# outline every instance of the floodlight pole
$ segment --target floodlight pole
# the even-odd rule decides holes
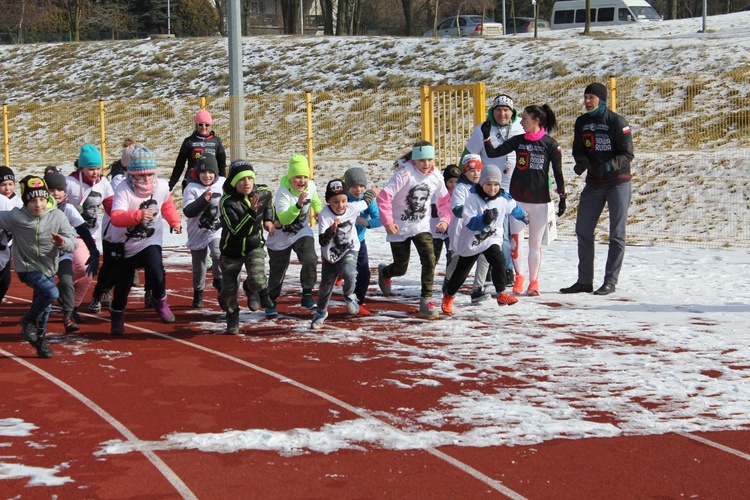
[[[705,33],[707,28],[706,24],[707,10],[707,0],[703,0],[703,6],[702,27],[702,32]]]
[[[171,34],[171,28],[170,23],[171,25],[170,5],[170,0],[167,0],[167,34]]]
[[[228,7],[228,54],[230,106],[230,136],[231,140],[230,147],[231,161],[239,159],[246,159],[245,150],[244,105],[243,71],[242,54],[241,19],[240,0],[229,0]]]

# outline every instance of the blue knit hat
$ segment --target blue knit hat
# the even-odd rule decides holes
[[[79,168],[96,167],[101,168],[103,164],[102,156],[99,150],[93,144],[84,144],[81,149],[79,155],[76,165]]]
[[[156,169],[157,169],[155,153],[141,144],[138,144],[134,150],[130,154],[130,163],[127,169],[128,174],[156,174]]]

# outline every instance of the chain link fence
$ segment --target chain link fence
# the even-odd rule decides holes
[[[750,78],[750,68],[719,75],[688,75],[653,78],[626,78],[616,80],[616,110],[628,119],[632,128],[636,155],[633,165],[633,198],[627,235],[631,244],[671,244],[684,246],[750,248],[750,100],[745,89]],[[130,136],[152,148],[157,154],[160,176],[169,176],[182,141],[193,131],[193,117],[201,105],[201,97],[191,100],[31,103],[4,106],[2,135],[7,163],[20,175],[30,172],[39,173],[46,164],[71,168],[82,143],[92,143],[104,148],[107,164],[119,158],[120,142]],[[326,181],[354,165],[366,169],[372,183],[382,185],[392,174],[391,164],[422,137],[419,88],[311,93],[311,117],[315,175]],[[308,119],[305,94],[250,95],[245,98],[246,149],[248,158],[258,169],[260,181],[275,187],[293,153],[307,153]],[[526,105],[548,103],[556,113],[560,127],[555,137],[562,146],[570,211],[558,221],[558,236],[573,238],[577,197],[583,187],[583,179],[574,175],[570,152],[574,120],[583,110],[583,88],[594,79],[577,77],[540,81],[508,81],[486,84],[487,107],[497,93],[511,94],[519,111]],[[209,98],[204,102],[214,118],[214,129],[231,152],[229,130],[229,98]],[[606,242],[607,226],[601,223],[599,237]],[[472,125],[468,122],[463,133],[467,140]]]

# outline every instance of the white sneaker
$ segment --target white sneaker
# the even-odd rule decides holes
[[[346,307],[349,314],[353,315],[357,315],[359,311],[359,306],[358,301],[355,295],[352,295],[345,297]]]
[[[323,327],[325,320],[328,316],[327,310],[322,314],[315,312],[311,323],[311,329],[319,329]]]
[[[437,318],[439,315],[439,310],[435,302],[430,298],[422,297],[420,300],[419,315],[426,318]]]

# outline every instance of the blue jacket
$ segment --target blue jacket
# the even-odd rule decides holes
[[[379,210],[376,201],[370,203],[368,208],[360,213],[360,217],[366,220],[369,225],[369,229],[377,228],[382,226],[379,216]],[[365,232],[368,227],[363,226],[356,222],[355,226],[360,243],[365,240]],[[359,201],[363,199],[363,197],[354,197],[351,193],[347,193],[349,201]]]

